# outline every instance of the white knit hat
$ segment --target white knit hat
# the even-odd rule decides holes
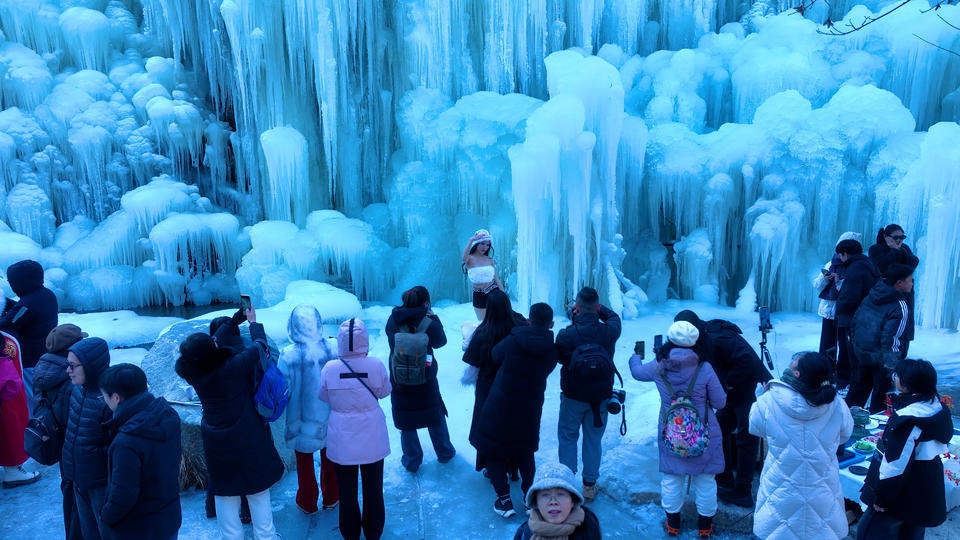
[[[667,334],[669,341],[675,345],[688,348],[695,345],[699,337],[699,330],[692,324],[685,321],[676,321],[669,328]]]
[[[526,496],[526,505],[531,508],[536,506],[536,495],[538,491],[557,487],[562,488],[571,493],[575,503],[582,503],[583,497],[580,490],[577,486],[574,474],[567,466],[555,461],[540,465],[536,470],[534,481],[528,490]]]
[[[485,229],[480,229],[474,234],[478,238],[471,242],[470,250],[471,249],[478,244],[485,242],[492,243],[492,235]]]
[[[862,234],[857,232],[848,231],[842,234],[838,239],[837,244],[838,244],[842,241],[850,239],[858,242],[862,242]]]

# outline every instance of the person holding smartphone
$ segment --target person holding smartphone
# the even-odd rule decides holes
[[[837,329],[835,317],[836,309],[836,303],[845,268],[839,252],[835,250],[833,257],[820,270],[813,281],[814,288],[819,291],[818,296],[820,300],[818,308],[818,314],[822,319],[821,335],[819,348],[819,352],[833,359],[837,359]],[[852,232],[844,232],[837,241],[838,246],[842,241],[850,239],[859,241],[862,236],[858,233]],[[842,382],[849,381],[849,366],[845,366],[847,371],[840,378]]]

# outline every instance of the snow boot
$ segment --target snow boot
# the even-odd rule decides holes
[[[593,502],[596,497],[598,493],[598,487],[596,483],[588,484],[585,481],[583,484],[582,493],[585,502]]]
[[[711,537],[713,530],[713,518],[711,515],[710,517],[699,515],[698,518],[698,533],[699,537]]]
[[[725,503],[745,508],[754,508],[754,503],[751,492],[751,485],[738,485],[733,488],[718,488],[718,498]]]
[[[674,513],[666,512],[665,528],[669,536],[678,536],[680,533],[680,528],[682,524],[680,512]]]
[[[41,475],[39,471],[30,472],[23,468],[23,464],[18,466],[8,466],[4,467],[2,488],[11,488],[31,484],[39,480]]]
[[[494,511],[501,516],[505,518],[509,518],[516,514],[510,495],[508,494],[497,498],[494,505]]]

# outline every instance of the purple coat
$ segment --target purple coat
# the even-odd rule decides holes
[[[696,370],[699,360],[696,354],[689,348],[676,348],[671,350],[669,356],[661,362],[654,361],[644,364],[638,355],[632,356],[629,363],[633,377],[640,381],[652,381],[656,383],[661,399],[657,436],[659,451],[659,469],[662,473],[678,475],[717,474],[723,472],[724,466],[721,432],[714,410],[723,408],[726,402],[726,395],[718,378],[710,364],[705,362],[700,369],[691,397],[696,408],[703,414],[709,402],[709,409],[706,413],[709,431],[709,442],[706,450],[702,455],[695,457],[681,457],[666,449],[661,440],[662,427],[662,418],[670,404],[672,397],[662,379],[661,373],[676,391],[686,390]]]

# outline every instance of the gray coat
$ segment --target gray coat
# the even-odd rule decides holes
[[[708,425],[709,439],[706,451],[702,455],[694,457],[682,457],[673,453],[664,446],[660,435],[663,429],[662,420],[670,404],[672,397],[663,380],[664,376],[676,391],[685,391],[696,371],[699,360],[696,354],[689,348],[673,348],[668,357],[660,361],[653,361],[643,364],[641,358],[637,355],[632,356],[629,362],[632,376],[637,380],[656,383],[661,399],[661,404],[658,423],[659,470],[663,473],[678,475],[717,474],[724,471],[724,459],[720,426],[716,417],[715,410],[723,408],[726,403],[726,395],[718,378],[710,364],[703,361],[694,386],[691,398],[694,405],[701,414],[701,421],[706,421]]]
[[[293,343],[282,350],[278,364],[280,370],[286,378],[290,388],[290,400],[285,411],[286,419],[285,439],[287,446],[297,452],[313,453],[326,446],[327,423],[330,412],[329,404],[319,399],[320,377],[322,368],[329,360],[337,358],[322,335],[322,320],[314,306],[302,305],[295,308],[291,314],[288,324],[289,337]]]

